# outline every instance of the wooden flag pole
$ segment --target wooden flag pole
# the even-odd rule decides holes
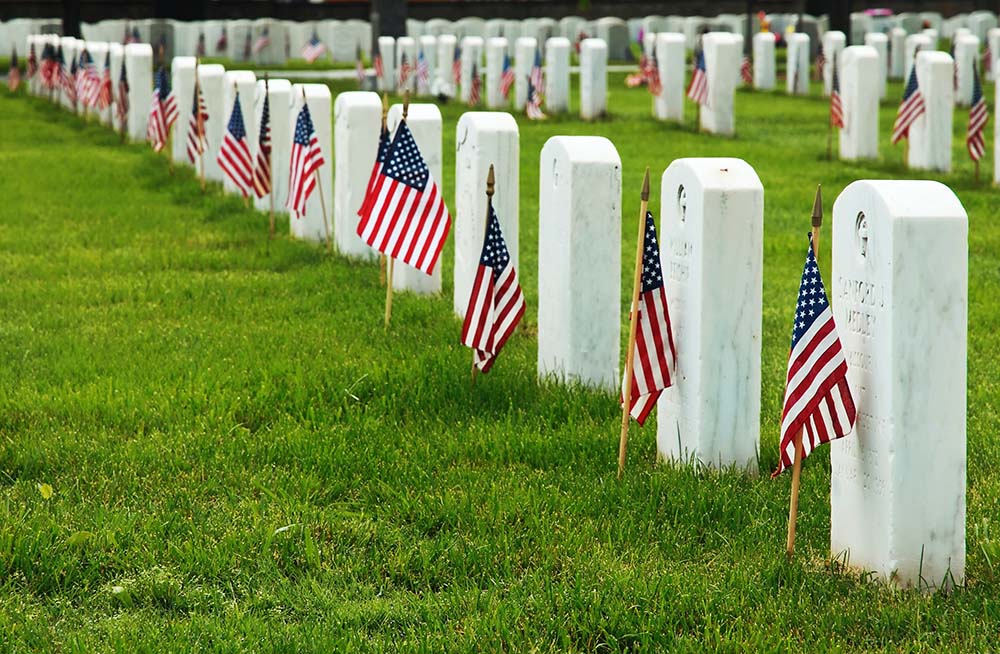
[[[272,146],[267,155],[268,160],[269,180],[270,189],[268,194],[269,196],[269,240],[273,240],[275,235],[274,179],[273,168],[273,148]],[[265,72],[264,78],[265,84],[265,104],[269,105],[269,75]]]
[[[198,134],[199,178],[201,191],[205,194],[206,186],[204,152],[207,146],[206,140],[204,136],[204,125],[201,104],[200,80],[198,76],[198,71],[199,61],[196,57],[195,72],[195,85],[196,121]]]
[[[624,378],[622,417],[617,477],[621,479],[625,465],[628,434],[630,423],[630,405],[635,344],[637,336],[638,314],[638,306],[641,282],[645,229],[650,187],[649,169],[647,165],[642,186],[640,208],[633,290],[630,307],[630,324]]]
[[[495,178],[494,165],[490,164],[487,180],[486,188],[487,202],[487,206],[484,229],[484,242],[489,229],[490,219],[492,211],[492,202],[495,190]],[[477,375],[478,369],[476,365],[476,355],[475,348],[473,348],[472,355],[471,380],[474,385]]]
[[[386,300],[385,309],[385,328],[388,329],[391,317],[393,296],[393,280],[394,258],[388,255],[387,256]],[[409,90],[405,90],[403,96],[403,104],[401,124],[407,120],[410,98]]]
[[[827,157],[828,161],[832,161],[833,133],[834,132],[832,116],[828,120],[827,148]]]
[[[379,280],[380,286],[385,286],[386,280],[386,266],[387,268],[386,256],[384,253],[380,253],[379,258],[379,267],[380,271]],[[387,93],[383,93],[382,98],[382,120],[381,125],[382,131],[385,131],[387,124],[387,116],[389,107]],[[381,140],[381,131],[379,137]]]
[[[794,553],[794,545],[796,529],[803,449],[802,443],[805,430],[803,426],[794,437],[794,443],[795,451],[793,464],[788,525],[786,547],[786,556],[790,560]],[[814,205],[812,213],[812,226],[811,241],[818,268],[819,262],[819,236],[822,223],[822,207],[821,186],[818,185],[814,201]]]

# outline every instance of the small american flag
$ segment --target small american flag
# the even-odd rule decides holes
[[[744,54],[741,65],[741,76],[742,80],[745,85],[753,85],[753,72],[752,61],[750,57]]]
[[[469,106],[475,107],[479,105],[481,100],[481,80],[477,66],[474,62],[473,66],[471,80],[471,86],[469,96]]]
[[[326,53],[327,49],[314,31],[309,41],[302,49],[301,54],[304,60],[311,64],[315,62],[321,56]],[[357,51],[360,54],[360,46]],[[360,60],[360,56],[358,58]]]
[[[384,76],[384,66],[379,46],[376,39],[374,43],[373,65],[376,77],[381,80]],[[359,61],[360,63],[360,56]]]
[[[73,79],[77,101],[84,106],[87,106],[87,67],[90,60],[88,51],[84,48],[80,53],[79,57],[75,63],[77,64],[73,75]]]
[[[673,384],[676,355],[660,259],[660,252],[653,215],[647,211],[644,237],[641,285],[638,306],[638,316],[631,316],[632,320],[638,320],[632,372],[629,412],[639,424],[643,424],[663,391]],[[624,384],[621,398],[624,398]]]
[[[540,50],[536,48],[533,64],[530,73],[530,82],[534,87],[537,94],[541,95],[542,91],[544,87],[543,72],[541,60]],[[539,105],[541,102],[541,98],[539,98]]]
[[[112,99],[112,86],[110,60],[110,51],[106,56],[103,69],[101,76],[99,90],[97,97],[96,106],[99,110],[103,110],[110,106]]]
[[[655,55],[647,59],[647,64],[646,81],[648,90],[654,97],[658,97],[662,94],[663,88],[659,70],[658,62]]]
[[[253,44],[252,48],[252,52],[254,55],[258,55],[270,45],[269,28],[265,26],[260,34]]]
[[[491,202],[480,261],[470,296],[461,335],[462,344],[474,349],[474,365],[484,373],[488,372],[494,363],[497,356],[523,316],[525,309],[525,301],[511,257],[503,237],[499,222]]]
[[[695,52],[695,64],[693,74],[687,92],[687,97],[698,104],[704,106],[708,104],[708,90],[707,77],[704,52],[700,49]]]
[[[10,92],[15,92],[20,84],[21,77],[17,55],[16,48],[13,48],[11,58],[8,80],[8,87]]]
[[[367,76],[362,56],[362,51],[360,45],[356,48],[356,65],[355,67],[357,80],[359,85],[363,85]]]
[[[170,126],[167,119],[167,105],[165,99],[172,96],[166,72],[161,66],[155,77],[153,95],[147,121],[147,138],[156,152],[160,152],[164,147],[168,137]],[[176,118],[176,104],[174,100],[174,113]]]
[[[772,476],[778,475],[793,464],[795,456],[795,439],[800,431],[805,431],[801,440],[803,460],[816,446],[847,435],[852,430],[856,417],[856,409],[847,379],[847,365],[812,245],[811,240],[800,284],[788,364],[781,430],[779,466]]]
[[[51,90],[55,87],[56,79],[56,70],[55,51],[52,45],[48,43],[44,45],[41,56],[40,72],[43,84],[47,89]]]
[[[102,85],[102,76],[89,52],[85,49],[81,55],[81,73],[80,92],[81,100],[84,106],[96,108],[100,97]]]
[[[359,216],[363,216],[374,199],[374,190],[380,178],[381,169],[386,159],[389,148],[391,143],[387,127],[383,125],[380,132],[379,142],[375,161],[366,188],[366,192],[362,204],[357,213]]]
[[[305,214],[307,200],[316,185],[316,172],[325,162],[319,143],[318,137],[315,132],[307,104],[303,104],[296,121],[296,127],[292,146],[289,183],[289,194],[287,205],[299,218]]]
[[[201,32],[198,37],[196,48],[196,57],[205,57],[207,52],[206,47],[206,41],[205,34]]]
[[[38,60],[36,54],[35,44],[32,43],[29,50],[29,55],[26,64],[26,75],[28,79],[34,78],[38,70]],[[16,54],[16,48],[15,50],[15,56]]]
[[[71,66],[68,75],[65,71],[65,66],[60,66],[63,73],[63,91],[75,109],[78,101],[77,84],[77,75],[78,71],[77,60],[74,58],[71,63]]]
[[[193,165],[197,162],[199,155],[204,154],[206,147],[206,134],[205,125],[209,117],[199,82],[196,78],[191,112],[189,116],[187,135],[187,155],[189,160]]]
[[[422,49],[420,49],[418,54],[416,71],[417,79],[417,91],[420,95],[429,93],[430,85],[430,67]]]
[[[129,82],[128,84],[125,60],[123,59],[121,63],[121,69],[117,87],[116,108],[117,117],[122,128],[126,125],[129,111]]]
[[[227,31],[225,27],[223,27],[220,36],[215,45],[216,53],[222,53],[226,51],[228,46],[228,40]]]
[[[405,89],[408,85],[411,74],[410,66],[406,54],[402,52],[398,74],[398,88],[401,90]]]
[[[832,68],[832,82],[830,100],[830,124],[835,128],[843,129],[845,125],[843,104],[840,93],[840,88],[838,71],[836,58],[834,58]]]
[[[217,161],[220,167],[226,175],[240,191],[244,197],[248,197],[253,189],[253,165],[238,93],[237,91],[229,122],[217,157]]]
[[[639,68],[637,72],[627,75],[625,81],[627,88],[636,88],[646,83],[648,76],[648,59],[645,54],[640,55]]]
[[[509,96],[510,90],[515,81],[515,74],[509,55],[505,53],[503,61],[503,66],[499,84],[499,89],[502,96],[506,100]]]
[[[454,82],[456,89],[460,86],[461,80],[461,51],[459,45],[456,44],[453,54],[452,70]]]
[[[251,57],[253,45],[252,39],[252,35],[250,31],[246,32],[246,37],[244,41],[243,54],[242,59],[245,61],[249,61]]]
[[[139,31],[137,27],[133,26],[130,31],[126,25],[125,35],[123,41],[124,44],[139,43],[141,39]]]
[[[272,147],[271,138],[271,131],[269,117],[269,95],[266,80],[265,83],[265,95],[259,133],[258,151],[253,176],[254,188],[258,198],[262,198],[270,192],[272,187],[271,158]]]
[[[908,138],[910,127],[927,109],[919,87],[915,64],[911,69],[909,77],[893,128],[891,140],[891,144],[896,144],[903,138]]]
[[[970,109],[966,140],[968,150],[973,161],[977,162],[983,157],[985,150],[984,129],[988,120],[988,111],[977,67],[973,63],[973,84],[972,103]]]
[[[541,108],[542,99],[529,75],[527,94],[527,98],[525,110],[527,118],[534,120],[546,119],[547,117],[544,113]]]
[[[396,258],[428,275],[433,271],[450,228],[451,219],[441,193],[404,119],[397,128],[396,134],[372,191],[373,199],[358,224],[358,234],[370,246],[392,258]]]

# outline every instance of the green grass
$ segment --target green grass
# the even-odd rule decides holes
[[[164,161],[141,146],[120,147],[116,136],[37,101],[0,94],[0,519],[0,651],[107,652],[218,651],[328,652],[349,650],[481,651],[981,651],[995,648],[1000,619],[1000,535],[989,521],[1000,512],[1000,431],[996,354],[1000,346],[1000,230],[995,189],[974,185],[956,115],[955,173],[936,176],[956,190],[970,215],[968,583],[949,596],[894,591],[829,562],[829,459],[825,448],[804,466],[797,558],[783,561],[789,478],[768,479],[777,459],[777,429],[790,319],[815,185],[823,182],[827,208],[846,184],[858,178],[911,177],[886,141],[895,106],[882,108],[883,159],[863,164],[825,161],[825,100],[739,93],[737,138],[716,138],[649,120],[649,95],[610,79],[612,117],[590,125],[567,118],[521,123],[521,277],[530,309],[490,376],[469,387],[469,352],[458,344],[460,324],[451,312],[452,244],[444,255],[444,293],[436,300],[398,294],[390,333],[381,331],[382,295],[375,266],[325,256],[320,247],[283,238],[267,243],[266,218],[214,189],[204,198],[189,171],[169,175]],[[597,134],[611,137],[624,160],[623,289],[627,284],[643,167],[654,170],[653,211],[659,207],[658,176],[678,156],[737,156],[754,165],[765,187],[762,437],[758,478],[655,464],[654,423],[633,431],[627,475],[615,481],[619,412],[613,397],[536,382],[538,161],[541,145],[554,134]],[[453,203],[455,123],[463,107],[444,106],[444,192]]]

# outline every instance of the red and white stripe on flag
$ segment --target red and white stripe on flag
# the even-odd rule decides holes
[[[147,139],[153,147],[154,151],[159,152],[164,148],[167,138],[167,129],[164,119],[163,108],[159,98],[158,90],[154,90],[151,106],[147,121]]]
[[[232,114],[217,157],[217,162],[225,174],[241,192],[244,197],[249,196],[253,189],[253,160],[251,155],[239,100],[239,94],[237,94],[234,103]]]
[[[388,154],[371,191],[371,200],[358,224],[358,234],[368,245],[429,275],[433,271],[450,228],[451,218],[439,189],[429,170],[405,121],[401,121]]]
[[[847,435],[853,428],[856,418],[856,409],[847,379],[847,364],[812,246],[810,242],[799,291],[793,330],[792,344],[788,362],[781,431],[779,468],[773,473],[774,477],[793,465],[795,454],[795,436],[802,431],[802,458],[806,457],[819,445]]]
[[[291,152],[289,182],[289,194],[286,206],[299,218],[305,215],[308,198],[316,186],[316,172],[325,163],[307,104],[304,104],[297,117]]]
[[[461,337],[462,343],[474,350],[474,363],[484,374],[490,370],[498,354],[523,316],[525,309],[525,302],[515,269],[504,241],[497,217],[491,205],[483,249],[465,316]]]
[[[643,424],[663,391],[673,384],[676,355],[660,258],[660,251],[652,212],[647,212],[644,236],[641,286],[639,298],[629,411],[639,424]]]

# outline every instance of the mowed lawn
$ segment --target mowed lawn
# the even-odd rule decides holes
[[[895,84],[881,114],[882,160],[858,164],[825,161],[827,101],[774,94],[739,93],[737,138],[712,138],[687,128],[652,122],[649,95],[610,76],[610,118],[590,125],[569,118],[521,124],[521,278],[530,308],[491,374],[469,385],[470,352],[459,344],[460,323],[451,310],[453,245],[446,246],[441,298],[397,295],[392,328],[383,333],[377,267],[328,256],[314,244],[265,237],[267,218],[213,188],[203,197],[190,170],[169,174],[164,159],[39,101],[0,92],[0,596],[0,650],[75,652],[255,651],[322,652],[353,650],[450,651],[950,651],[995,649],[1000,620],[1000,391],[996,353],[1000,349],[1000,195],[986,183],[976,187],[963,142],[965,114],[956,113],[955,173],[938,177],[957,192],[970,215],[967,583],[950,595],[895,591],[829,561],[829,452],[820,450],[804,466],[797,558],[783,559],[790,476],[772,480],[790,325],[815,185],[822,182],[828,212],[821,263],[829,280],[829,210],[839,191],[856,178],[910,178],[887,139],[900,89]],[[701,471],[656,463],[654,422],[632,432],[626,477],[615,480],[620,415],[615,397],[536,381],[539,153],[546,138],[558,134],[596,134],[611,137],[624,161],[623,288],[627,295],[643,168],[654,171],[653,212],[659,214],[659,175],[674,158],[735,155],[754,165],[765,187],[763,375],[759,476]],[[453,208],[454,127],[463,107],[444,106],[444,193]]]

